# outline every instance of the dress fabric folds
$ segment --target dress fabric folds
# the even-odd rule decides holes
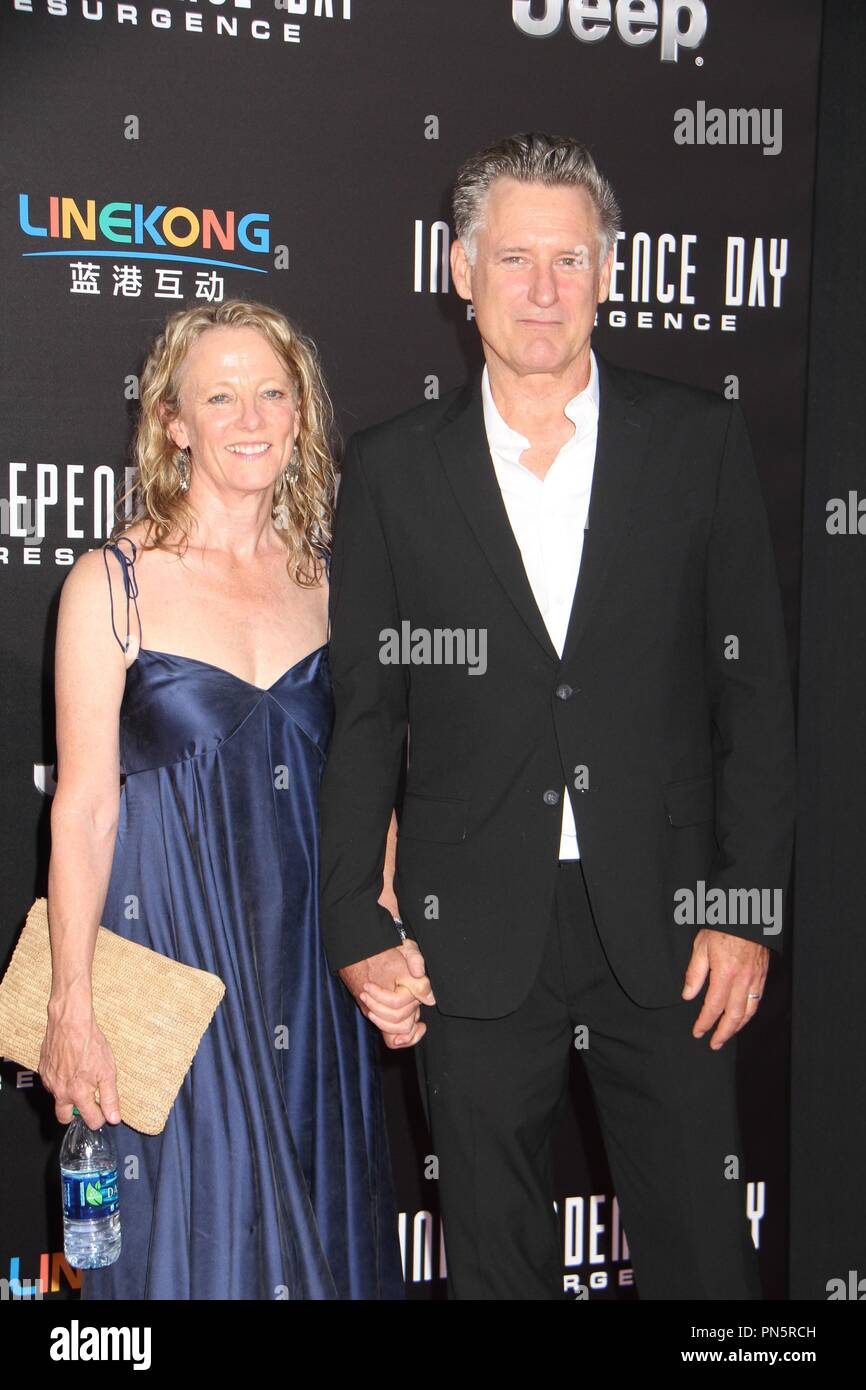
[[[122,784],[120,818],[103,924],[167,956],[220,975],[227,988],[160,1135],[147,1137],[122,1124],[110,1127],[117,1146],[122,1230],[121,1258],[108,1268],[82,1271],[82,1298],[94,1299],[405,1299],[378,1059],[379,1036],[326,963],[318,926],[318,793],[334,716],[327,645],[300,659],[266,690],[206,662],[143,648],[127,672],[120,722]],[[107,565],[119,562],[128,600],[137,596],[134,542],[124,537],[103,547]]]

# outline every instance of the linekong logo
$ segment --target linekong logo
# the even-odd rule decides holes
[[[512,15],[515,26],[530,37],[547,38],[558,32],[567,13],[571,34],[582,43],[590,44],[605,40],[613,26],[619,38],[630,47],[643,47],[653,42],[658,33],[660,40],[660,59],[664,62],[677,62],[680,48],[695,49],[701,44],[707,32],[707,8],[703,0],[512,0]]]
[[[19,226],[24,235],[41,243],[40,248],[23,254],[42,256],[106,255],[133,258],[203,261],[218,265],[234,264],[221,256],[216,260],[190,251],[234,253],[241,251],[267,257],[270,251],[270,214],[256,210],[241,214],[229,208],[220,212],[210,207],[195,211],[187,206],[120,201],[97,204],[96,200],[53,195],[32,206],[30,195],[19,193]],[[46,242],[71,243],[66,249],[47,249]],[[99,241],[109,244],[106,250],[95,249]],[[243,266],[251,270],[261,266]]]

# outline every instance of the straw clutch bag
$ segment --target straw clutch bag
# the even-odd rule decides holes
[[[94,1013],[115,1057],[121,1118],[129,1126],[148,1135],[161,1132],[201,1040],[226,989],[220,977],[173,960],[100,926],[97,934],[92,971]],[[35,899],[0,987],[0,1054],[36,1072],[47,1025],[47,1008],[52,978],[47,899]]]

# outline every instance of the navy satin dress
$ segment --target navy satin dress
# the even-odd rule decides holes
[[[114,1266],[82,1272],[82,1297],[89,1299],[399,1299],[405,1298],[377,1054],[379,1036],[326,964],[318,925],[318,791],[334,716],[326,645],[297,661],[267,691],[203,661],[143,648],[127,672],[120,718],[122,789],[118,832],[103,924],[165,955],[218,974],[227,987],[160,1135],[147,1137],[122,1123],[111,1127],[118,1154],[123,1251]],[[137,595],[134,541],[124,536],[102,548],[107,567],[119,561],[128,605]]]

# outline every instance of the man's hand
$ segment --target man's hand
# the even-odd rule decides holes
[[[419,1002],[434,1004],[435,1000],[425,969],[425,964],[416,942],[408,938],[398,946],[340,969],[338,973],[355,999],[362,1013],[379,1028],[388,1047],[393,1048],[415,1045],[424,1035],[427,1025],[419,1021],[420,1011]]]
[[[695,935],[692,953],[685,975],[683,999],[692,999],[701,991],[709,972],[710,982],[702,1008],[693,1028],[693,1036],[700,1038],[722,1016],[710,1043],[711,1049],[718,1050],[753,1017],[764,989],[769,960],[769,951],[767,947],[724,932],[703,928]]]

